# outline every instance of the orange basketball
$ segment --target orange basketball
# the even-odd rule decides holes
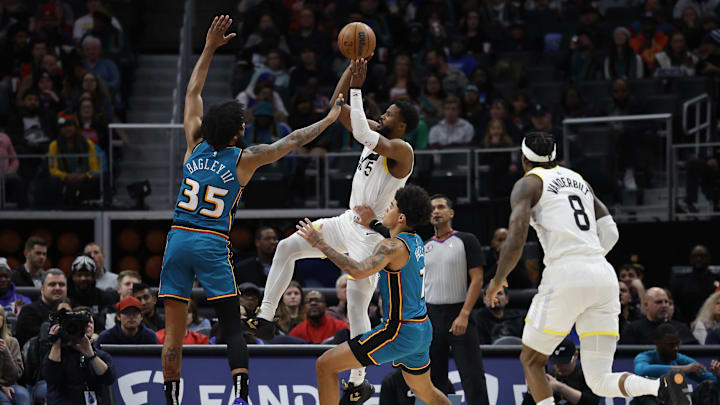
[[[43,266],[44,271],[45,270],[48,270],[53,267],[54,267],[53,264],[52,260],[50,258],[46,258],[45,262]]]
[[[146,234],[145,239],[145,244],[147,249],[152,253],[157,254],[161,254],[165,248],[166,236],[166,232],[159,230],[151,230]]]
[[[150,279],[155,280],[159,280],[160,273],[162,266],[162,257],[158,255],[154,255],[147,260],[145,264],[145,273]]]
[[[57,262],[57,267],[63,271],[66,275],[69,278],[71,270],[71,266],[74,260],[74,256],[64,256]]]
[[[65,255],[73,255],[79,252],[80,246],[80,242],[79,238],[77,234],[73,232],[66,232],[61,234],[58,238],[57,243],[58,243],[57,247],[60,252]]]
[[[0,252],[7,253],[15,253],[20,249],[22,242],[21,236],[17,231],[13,230],[7,230],[0,233]]]
[[[118,241],[120,249],[124,252],[135,252],[140,248],[141,240],[139,233],[137,231],[128,228],[121,231],[118,236]]]
[[[7,257],[8,265],[9,265],[11,269],[15,269],[21,266],[21,261],[14,257]]]
[[[46,242],[48,249],[52,247],[54,241],[53,234],[48,230],[44,228],[37,228],[30,233],[31,236],[37,236],[41,238]]]
[[[368,57],[374,52],[376,44],[376,37],[373,30],[366,24],[359,22],[354,22],[346,25],[340,32],[338,36],[338,48],[343,55],[349,59],[363,59]]]
[[[115,268],[119,268],[125,270],[133,270],[139,272],[141,267],[140,263],[136,257],[132,256],[125,256],[120,259]]]
[[[234,248],[242,251],[247,250],[251,248],[251,244],[253,240],[253,234],[247,227],[243,226],[235,226],[230,233],[231,243]]]

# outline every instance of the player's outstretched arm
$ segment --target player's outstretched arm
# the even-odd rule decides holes
[[[233,32],[225,36],[225,33],[232,23],[232,19],[226,15],[222,15],[214,18],[207,33],[205,46],[194,68],[188,83],[186,91],[184,114],[184,126],[188,152],[191,152],[194,147],[201,141],[202,137],[200,131],[203,113],[203,103],[201,95],[214,52],[219,47],[227,43],[231,39],[237,35]]]
[[[503,286],[507,286],[506,278],[518,263],[527,237],[532,207],[540,198],[542,191],[542,181],[538,176],[530,175],[522,178],[516,182],[510,196],[511,210],[508,229],[508,237],[502,247],[498,261],[496,273],[488,285],[486,292],[487,299],[491,302],[491,306],[494,306],[497,300],[496,296]]]
[[[355,77],[364,77],[367,67],[367,60],[353,60],[350,68],[351,72],[350,101],[351,106],[350,115],[353,136],[357,141],[381,155],[400,162],[412,162],[413,156],[412,149],[408,147],[405,141],[398,139],[389,140],[374,130],[380,125],[367,119],[364,110],[362,98],[362,93],[359,87],[354,85],[356,81],[360,81]],[[372,129],[370,123],[374,124]]]
[[[324,241],[321,229],[316,228],[309,219],[305,218],[305,220],[300,222],[296,227],[299,235],[305,239],[310,245],[318,249],[342,270],[351,276],[356,279],[364,279],[378,272],[384,268],[394,260],[399,258],[406,250],[402,242],[395,238],[391,238],[385,239],[378,244],[370,256],[359,262],[335,250]]]
[[[319,121],[309,126],[296,130],[279,140],[271,144],[267,144],[255,145],[247,148],[240,161],[240,165],[251,173],[259,167],[276,161],[291,151],[304,145],[313,140],[337,119],[344,100],[341,93],[326,117]]]
[[[351,64],[347,66],[337,84],[330,101],[330,105],[333,105],[339,94],[349,94],[350,86],[359,88],[362,87],[366,77],[367,69],[367,62],[371,59],[373,55],[368,58],[364,59],[365,63],[365,69],[361,70],[357,70],[357,61],[351,61]],[[350,107],[344,104],[338,119],[347,130],[352,132],[352,128],[350,114]],[[376,129],[379,127],[378,123],[372,120],[367,120],[371,128]]]

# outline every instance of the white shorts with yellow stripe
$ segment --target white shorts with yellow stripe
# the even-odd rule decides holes
[[[543,354],[550,355],[569,332],[574,324],[580,338],[598,335],[610,335],[619,338],[618,321],[620,310],[618,279],[613,268],[602,256],[586,257],[573,256],[555,261],[544,270],[541,283],[528,311],[522,338],[523,344]]]

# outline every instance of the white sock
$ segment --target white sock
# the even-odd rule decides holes
[[[263,299],[258,316],[268,321],[273,321],[279,303],[293,276],[295,261],[299,259],[311,257],[321,257],[322,253],[318,250],[313,248],[297,234],[294,234],[289,237],[279,242],[276,252],[274,256],[265,286]]]
[[[624,386],[625,390],[630,397],[634,397],[648,395],[657,396],[661,381],[644,378],[633,374],[631,374],[625,379]]]
[[[555,397],[551,396],[537,403],[536,405],[555,405],[554,398]]]
[[[368,307],[374,292],[374,282],[369,279],[357,280],[349,279],[347,287],[347,315],[350,327],[350,337],[353,338],[371,330],[371,325],[368,313]],[[360,385],[365,379],[365,368],[361,368],[351,370],[349,381],[356,386]]]

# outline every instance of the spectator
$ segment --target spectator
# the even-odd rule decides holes
[[[103,8],[102,0],[86,0],[85,3],[88,13],[75,20],[73,27],[73,37],[75,41],[79,43],[86,33],[90,32],[93,28],[93,14],[97,11]],[[114,17],[112,17],[112,26],[118,30],[123,32],[123,29],[119,21]]]
[[[513,185],[521,176],[513,154],[506,152],[482,154],[481,162],[489,166],[489,170],[487,180],[487,194],[492,198],[506,198],[512,189]],[[514,146],[513,140],[509,135],[503,121],[496,119],[490,119],[482,144],[483,149],[508,148]]]
[[[528,32],[528,28],[523,21],[518,20],[511,24],[509,28],[509,32],[496,46],[497,50],[504,52],[531,52],[537,49],[537,41],[530,37]]]
[[[350,328],[347,323],[333,318],[326,314],[326,305],[324,296],[318,291],[314,290],[306,294],[304,304],[307,319],[296,326],[290,331],[289,335],[295,337],[303,339],[310,343],[315,343],[319,344],[328,339],[332,338],[335,334],[341,330]]]
[[[472,72],[478,65],[476,58],[469,53],[467,49],[467,44],[463,37],[457,36],[450,41],[449,57],[447,59],[448,65],[464,73],[467,78],[472,74]]]
[[[278,320],[277,323],[278,327],[283,333],[287,334],[306,319],[305,308],[302,304],[304,301],[302,286],[297,281],[292,280],[284,293],[280,304],[277,311]]]
[[[698,200],[698,192],[701,188],[706,197],[712,204],[712,208],[713,212],[720,212],[720,167],[717,162],[720,162],[720,148],[714,148],[714,150],[708,150],[706,154],[702,154],[694,158],[690,158],[686,165],[687,176],[686,177],[686,196],[684,201],[687,206],[687,210],[692,213],[697,213],[698,209],[695,205]]]
[[[460,118],[461,110],[461,103],[459,98],[455,96],[448,96],[443,103],[443,119],[436,125],[431,128],[428,138],[429,146],[434,148],[445,147],[454,147],[465,146],[471,144],[475,135],[473,127],[467,120]]]
[[[98,121],[101,121],[106,123],[114,121],[114,108],[111,101],[111,95],[103,80],[92,72],[85,72],[83,68],[83,73],[81,76],[81,81],[78,86],[73,87],[68,91],[66,88],[66,97],[71,100],[78,100],[78,103],[84,94],[89,93],[90,98],[93,103],[93,113]]]
[[[109,130],[107,124],[103,119],[103,115],[100,111],[96,111],[91,96],[88,95],[81,98],[77,106],[80,130],[84,138],[93,142],[100,156],[101,162],[101,167],[103,171],[107,171],[107,158],[104,152],[109,150]]]
[[[318,78],[320,86],[330,85],[334,80],[334,75],[329,71],[328,66],[324,63],[319,63],[317,52],[314,47],[307,47],[302,49],[299,55],[300,63],[293,68],[290,73],[290,86],[289,88],[290,94],[295,94],[312,78]]]
[[[487,304],[482,308],[473,311],[473,317],[479,336],[479,344],[490,344],[503,337],[512,336],[521,338],[524,325],[525,311],[518,309],[507,309],[510,299],[507,288],[503,288],[497,295],[497,303],[493,308]]]
[[[270,268],[278,243],[278,234],[272,227],[266,226],[260,226],[255,233],[255,240],[256,256],[241,261],[234,266],[235,280],[237,284],[247,283],[251,283],[257,286],[263,286],[265,285]]]
[[[209,344],[209,338],[207,335],[186,329],[186,333],[183,341],[183,345],[202,345]],[[163,344],[165,337],[165,329],[161,329],[156,332],[158,344]]]
[[[104,331],[106,314],[113,311],[115,303],[111,295],[95,287],[95,280],[96,268],[94,260],[89,256],[83,254],[76,257],[71,266],[71,277],[68,284],[68,296],[71,300],[73,307],[78,306],[85,306],[91,309],[91,312],[95,320],[93,326],[97,326],[97,330]]]
[[[328,44],[330,44],[330,39],[325,31],[319,29],[316,23],[316,18],[315,14],[311,8],[303,8],[298,15],[298,29],[289,35],[288,40],[291,52],[295,55],[298,55],[302,49],[309,47],[315,49],[321,58],[327,55],[330,51]]]
[[[123,270],[118,274],[117,279],[117,293],[119,297],[118,301],[128,296],[133,296],[133,284],[141,284],[141,279],[140,274],[133,270]]]
[[[680,20],[676,22],[677,29],[685,35],[688,44],[688,48],[695,51],[700,45],[705,33],[702,28],[700,23],[700,19],[696,11],[691,7],[685,7],[682,13],[682,16]]]
[[[677,321],[670,319],[671,315],[669,311],[669,300],[667,295],[663,289],[654,287],[647,290],[645,298],[643,302],[644,316],[639,320],[630,323],[626,328],[620,339],[620,344],[650,344],[654,342],[655,332],[659,326],[667,323],[671,325],[679,332],[682,344],[696,344],[698,343],[688,328],[683,324]]]
[[[566,337],[557,347],[549,359],[554,368],[551,374],[546,373],[546,377],[553,392],[554,401],[559,404],[600,405],[600,398],[591,391],[586,382],[584,374],[581,366],[578,361],[578,354],[575,345],[571,339]],[[524,399],[521,405],[536,405],[529,392],[524,394]]]
[[[700,18],[711,17],[717,17],[717,9],[720,5],[720,0],[714,0],[703,1],[699,0],[677,0],[673,9],[673,18],[678,19],[684,16],[684,10],[691,7]]]
[[[6,311],[0,307],[0,363],[3,363],[0,372],[0,404],[6,405],[30,405],[30,394],[26,388],[18,383],[19,378],[23,375],[23,371],[24,367],[21,355],[21,348],[16,340],[11,334],[8,324]]]
[[[45,358],[42,372],[47,382],[47,403],[56,405],[74,405],[83,403],[87,400],[98,405],[108,405],[111,399],[103,397],[108,388],[115,380],[111,356],[104,351],[94,348],[90,340],[93,330],[92,317],[86,328],[86,333],[76,342],[64,342],[58,334],[60,328],[58,324],[53,325],[49,332],[54,342],[47,357]]]
[[[717,377],[708,371],[704,366],[693,359],[679,352],[679,347],[681,340],[677,330],[671,324],[663,324],[657,328],[655,336],[655,342],[656,349],[643,352],[637,355],[634,360],[634,373],[641,376],[658,378],[673,370],[683,372],[690,378],[698,382],[708,380],[713,382],[717,382]],[[632,403],[639,403],[643,405],[660,404],[655,397],[639,397]]]
[[[0,172],[6,188],[6,192],[9,196],[8,200],[12,201],[14,195],[14,199],[17,203],[19,208],[23,208],[27,205],[26,188],[23,180],[17,174],[20,163],[17,154],[10,138],[7,134],[0,132],[0,156],[5,156],[0,158]]]
[[[594,36],[589,32],[582,31],[578,33],[577,41],[573,40],[570,46],[570,55],[568,74],[570,80],[574,81],[597,80],[601,79],[603,74],[602,70],[603,62],[596,51],[596,46]]]
[[[392,72],[384,83],[383,83],[378,91],[378,101],[387,101],[392,102],[398,99],[416,99],[420,94],[420,90],[415,75],[411,69],[411,60],[408,54],[400,54],[395,57]]]
[[[402,370],[398,368],[394,371],[386,374],[382,381],[379,397],[379,405],[413,405],[415,402],[415,396],[403,377]]]
[[[100,196],[100,179],[101,169],[96,148],[92,142],[84,138],[80,133],[76,116],[71,114],[61,114],[58,118],[59,135],[58,139],[51,142],[47,153],[51,156],[48,160],[50,172],[52,179],[52,190],[44,192],[52,193],[52,197],[61,196],[65,202],[70,204]],[[80,156],[62,157],[67,154],[76,154],[88,156]]]
[[[276,122],[274,115],[274,109],[273,104],[267,101],[262,101],[254,105],[253,112],[255,118],[254,122],[246,127],[244,135],[246,144],[249,146],[260,144],[269,144],[288,135],[291,131],[290,127],[286,124],[281,122]]]
[[[442,82],[443,88],[449,95],[460,95],[462,91],[468,82],[467,77],[460,71],[448,65],[446,61],[446,57],[442,49],[430,49],[425,56],[425,65],[429,72],[434,74],[440,78]]]
[[[480,14],[477,10],[473,9],[466,11],[465,15],[460,20],[460,27],[459,31],[466,43],[469,51],[477,55],[478,55],[484,52],[483,45],[487,41],[488,37],[482,22]]]
[[[493,31],[497,32],[502,30],[502,28],[507,28],[513,22],[519,19],[522,8],[516,5],[516,3],[505,0],[490,0],[485,7],[486,19],[489,20]]]
[[[100,289],[105,290],[116,290],[118,287],[118,275],[107,270],[104,265],[105,257],[102,248],[95,242],[90,242],[84,248],[83,253],[92,257],[96,265],[96,279],[95,286]]]
[[[11,282],[12,272],[5,258],[0,258],[0,304],[8,315],[14,318],[19,314],[23,306],[31,303],[30,299],[23,295],[16,292],[16,286]]]
[[[709,265],[711,261],[711,257],[707,247],[700,245],[695,245],[691,251],[689,260],[692,271],[687,274],[672,275],[670,282],[670,289],[677,302],[680,309],[681,320],[689,323],[698,312],[708,296],[710,296],[717,287],[720,280],[718,276],[710,272]]]
[[[622,281],[619,281],[619,288],[621,309],[619,317],[620,332],[622,336],[624,330],[631,322],[636,321],[642,318],[642,314],[636,306],[632,305],[632,296],[630,292],[630,289],[627,284]]]
[[[695,68],[698,62],[698,58],[689,51],[687,44],[685,35],[681,32],[676,32],[671,35],[669,44],[664,51],[660,52],[655,55],[655,66],[654,77],[683,77],[695,75]]]
[[[345,273],[342,273],[336,281],[336,295],[339,303],[335,306],[328,307],[326,313],[330,316],[336,319],[346,322],[348,321],[347,316],[347,281],[349,276]]]
[[[706,299],[691,326],[694,335],[701,344],[707,344],[707,338],[712,331],[720,336],[720,320],[720,290],[711,295]]]
[[[24,253],[26,260],[24,264],[18,268],[14,270],[11,281],[15,286],[30,287],[34,287],[38,288],[42,286],[42,279],[45,273],[43,269],[47,258],[47,244],[41,237],[35,236],[31,236],[26,242],[24,248]]]
[[[478,89],[478,101],[484,105],[488,104],[490,101],[495,99],[494,87],[490,78],[490,72],[487,67],[480,65],[474,69],[470,77],[470,84],[475,85]]]
[[[28,62],[23,64],[20,68],[19,78],[21,82],[34,71],[38,71],[41,69],[43,57],[48,53],[48,42],[43,38],[35,38],[30,44],[32,58]]]
[[[72,37],[66,29],[68,27],[61,27],[62,19],[64,11],[64,7],[56,7],[56,4],[46,3],[40,6],[36,14],[35,19],[34,35],[40,37],[46,38],[50,44],[50,48],[71,49],[75,47],[75,43]]]
[[[17,112],[10,117],[8,125],[8,133],[18,154],[47,154],[49,141],[54,137],[55,120],[58,119],[50,112],[40,108],[39,95],[36,90],[32,89],[25,92],[22,96],[22,104],[18,106]],[[18,173],[26,182],[30,182],[35,176],[42,161],[38,158],[31,158],[21,160]]]
[[[160,315],[156,308],[157,298],[150,290],[149,286],[143,283],[133,284],[133,295],[141,304],[142,315],[143,319],[142,320],[143,324],[151,330],[154,331],[165,328],[165,321],[164,317]]]
[[[706,34],[705,38],[703,40],[699,49],[701,54],[699,63],[695,71],[703,75],[714,77],[720,75],[720,29],[716,29]]]
[[[82,40],[82,50],[84,57],[82,63],[86,71],[94,73],[103,80],[112,92],[116,92],[120,89],[121,81],[120,71],[114,61],[107,59],[101,57],[101,41],[96,37],[89,35]]]
[[[40,327],[43,322],[49,321],[49,315],[53,306],[60,300],[67,298],[67,280],[65,275],[60,269],[52,268],[45,274],[40,292],[40,298],[30,304],[23,307],[18,317],[16,328],[16,336],[21,347],[31,338],[38,335],[40,331]]]
[[[664,34],[657,30],[656,16],[654,12],[648,12],[644,14],[642,21],[642,31],[630,40],[630,45],[636,53],[640,55],[642,59],[650,70],[654,69],[654,55],[664,50],[669,38]]]
[[[261,301],[261,292],[259,288],[255,285],[251,283],[246,283],[238,285],[240,305],[246,309],[247,313],[251,314],[255,313],[257,308]]]
[[[463,95],[464,109],[463,117],[470,122],[473,126],[474,131],[477,135],[475,140],[479,140],[480,136],[483,132],[485,128],[481,128],[482,123],[487,114],[482,96],[477,86],[473,84],[469,84],[465,86]]]
[[[531,125],[530,100],[527,94],[523,92],[518,92],[511,102],[511,107],[509,116],[509,120],[515,132],[524,133],[528,130]]]
[[[209,319],[200,317],[198,313],[198,308],[196,299],[190,299],[188,307],[188,312],[187,329],[202,335],[209,336],[211,329],[211,324]]]
[[[116,318],[119,322],[112,328],[101,332],[98,338],[98,344],[102,345],[107,344],[158,344],[158,338],[155,333],[144,325],[142,319],[141,305],[139,300],[134,297],[127,297],[116,303],[117,313]],[[164,337],[164,328],[163,330],[163,339]]]
[[[613,32],[614,47],[610,48],[609,54],[604,61],[604,77],[606,80],[623,79],[638,79],[644,77],[644,65],[641,57],[634,52],[630,45],[631,33],[626,27],[617,27]]]
[[[434,74],[429,74],[425,80],[425,85],[419,100],[420,100],[421,117],[428,125],[432,126],[439,122],[441,118],[443,100],[447,97],[442,87],[442,84],[438,76]]]
[[[491,254],[487,258],[488,263],[484,275],[484,285],[487,285],[490,279],[494,276],[497,269],[497,262],[499,258],[500,251],[507,238],[508,234],[507,228],[500,227],[496,229],[493,234],[490,244],[491,249],[490,250]],[[532,288],[535,286],[531,280],[522,260],[521,260],[513,271],[509,274],[508,283],[515,288]],[[536,283],[540,281],[537,279]]]
[[[288,73],[286,68],[285,57],[282,52],[276,49],[272,49],[267,52],[264,66],[256,69],[251,78],[248,87],[254,88],[257,81],[264,74],[269,74],[274,78],[273,83],[277,91],[282,95],[288,95],[290,83],[290,74]]]
[[[643,298],[644,300],[646,290],[643,283],[643,271],[641,266],[630,263],[625,263],[618,270],[618,277],[620,281],[624,282],[629,289],[631,297],[630,307],[632,312],[640,312],[643,307]]]
[[[558,112],[556,115],[558,123],[562,123],[563,120],[569,118],[583,118],[592,116],[591,108],[584,99],[581,94],[575,86],[571,85],[564,90]]]
[[[556,155],[559,162],[563,162],[563,135],[562,130],[553,125],[553,116],[551,111],[547,107],[540,104],[535,104],[531,109],[531,120],[532,126],[531,131],[538,131],[552,134],[555,140],[557,147]],[[517,139],[514,140],[519,143]]]

